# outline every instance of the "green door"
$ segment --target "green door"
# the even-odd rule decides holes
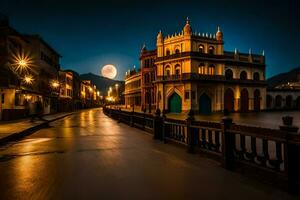
[[[174,93],[174,95],[173,93],[169,99],[168,104],[168,108],[169,112],[174,113],[181,113],[181,97],[176,93]]]
[[[211,113],[211,100],[209,96],[207,94],[203,93],[200,97],[199,102],[199,112],[200,114],[204,114],[206,115]]]

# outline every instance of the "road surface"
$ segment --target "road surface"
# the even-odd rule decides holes
[[[219,162],[203,157],[186,153],[185,149],[168,144],[164,144],[158,141],[154,141],[150,135],[142,131],[117,122],[105,116],[100,108],[81,112],[52,123],[49,128],[43,129],[28,137],[0,149],[0,199],[119,199],[247,199],[294,199],[286,193],[279,190],[245,177],[240,174],[228,171],[220,167]]]

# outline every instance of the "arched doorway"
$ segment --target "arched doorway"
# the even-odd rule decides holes
[[[275,107],[277,108],[281,108],[282,104],[282,96],[278,95],[275,97]]]
[[[266,101],[267,105],[267,108],[270,109],[272,108],[272,100],[273,100],[271,95],[267,95],[266,99],[267,103]]]
[[[209,96],[205,93],[204,93],[200,96],[199,103],[199,113],[202,114],[210,114],[211,112],[211,100]]]
[[[249,96],[248,91],[247,89],[243,89],[241,92],[241,99],[240,97],[241,103],[241,107],[240,111],[243,112],[248,112],[249,110]]]
[[[257,88],[254,92],[254,111],[260,111],[260,92]]]
[[[234,93],[232,89],[228,88],[225,92],[224,97],[224,111],[225,109],[228,110],[229,112],[233,112],[234,110]]]
[[[168,111],[174,113],[181,113],[182,109],[181,110],[182,106],[181,98],[177,93],[173,93],[169,98],[168,103]]]
[[[290,95],[289,94],[286,98],[286,107],[288,108],[292,108],[293,102],[293,97]]]

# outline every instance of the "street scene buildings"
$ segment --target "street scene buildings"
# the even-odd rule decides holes
[[[45,41],[38,35],[28,35],[20,33],[12,27],[11,27],[7,18],[1,18],[0,23],[0,97],[0,120],[10,120],[20,118],[28,117],[36,112],[36,102],[42,102],[42,114],[48,114],[65,111],[73,111],[82,108],[88,108],[100,105],[100,92],[90,80],[81,80],[77,73],[69,70],[65,71],[61,69],[60,62],[61,55],[55,50]]]
[[[297,3],[278,1],[203,1],[107,1],[58,1],[49,0],[37,1],[11,1],[1,1],[0,13],[0,199],[70,199],[187,200],[217,199],[257,200],[261,199],[284,200],[300,199],[300,69],[298,56],[300,41],[296,36],[300,34]]]

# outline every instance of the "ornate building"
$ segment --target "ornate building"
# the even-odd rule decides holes
[[[265,108],[266,102],[265,59],[264,54],[260,55],[252,54],[251,50],[247,53],[239,53],[236,49],[234,52],[224,51],[224,46],[223,34],[218,27],[216,34],[200,33],[193,32],[188,18],[181,32],[170,35],[164,36],[161,31],[157,34],[156,50],[150,52],[143,48],[141,53],[142,91],[142,105],[146,106],[148,88],[152,88],[149,94],[156,93],[151,102],[155,102],[155,107],[168,112],[173,112],[178,113],[193,110],[197,113],[204,114],[221,111],[226,109],[231,112],[237,112],[258,111]],[[151,84],[146,84],[149,72],[153,74],[154,79]],[[156,60],[151,65],[150,69],[147,68],[146,60],[151,58]],[[149,54],[149,57],[145,56]]]
[[[128,70],[130,71],[126,72],[125,83],[125,89],[124,93],[125,99],[125,106],[128,107],[134,107],[134,105],[137,109],[141,109],[141,79],[142,79],[140,71],[136,71],[136,69],[132,70]]]
[[[156,108],[156,91],[154,86],[155,76],[155,61],[157,54],[156,50],[152,50],[148,51],[145,45],[144,45],[141,51],[140,59],[141,73],[141,105],[143,110],[147,110],[150,112]]]

